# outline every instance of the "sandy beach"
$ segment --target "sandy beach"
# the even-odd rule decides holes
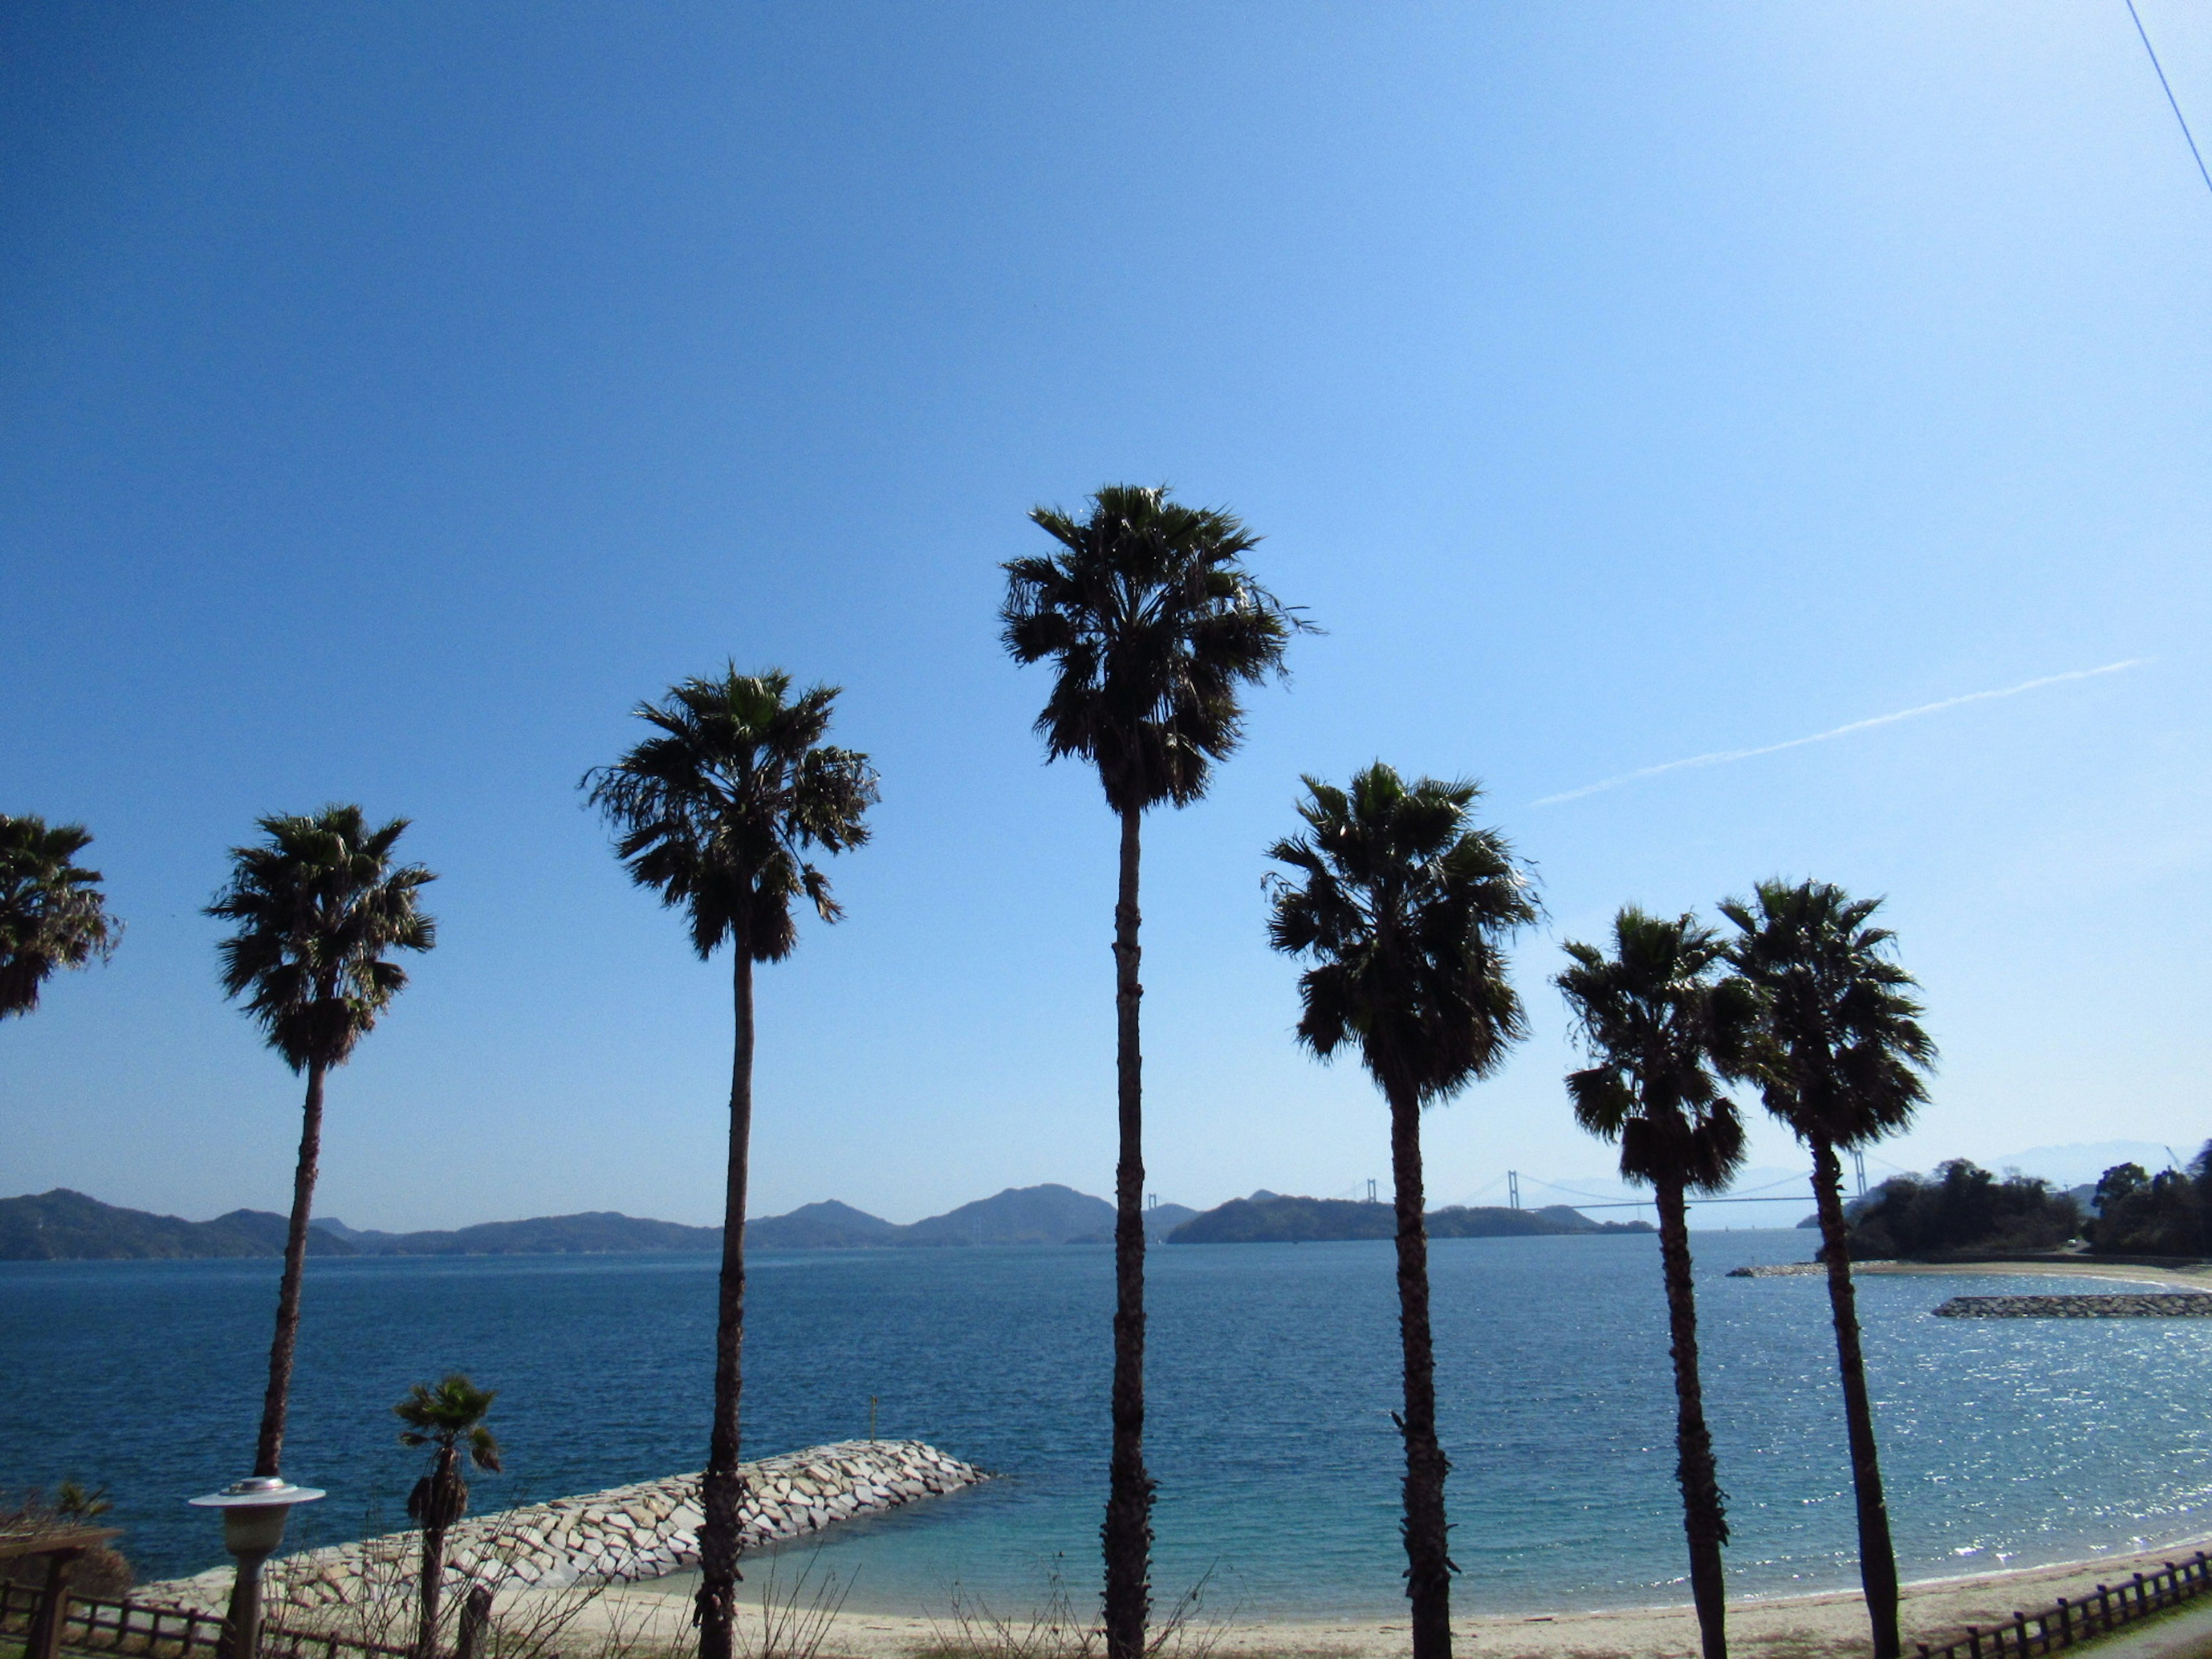
[[[1902,1275],[2014,1274],[2111,1280],[2154,1285],[2173,1290],[2212,1291],[2212,1262],[2177,1267],[2136,1264],[2102,1263],[2087,1256],[2074,1260],[2037,1261],[2003,1261],[1946,1263],[1888,1262],[1863,1264],[1854,1267],[1854,1274]]]
[[[2072,1600],[2212,1546],[2211,1535],[2153,1551],[2117,1554],[2089,1561],[1922,1582],[1905,1586],[1900,1611],[1907,1640],[1941,1646],[1974,1626],[1984,1629],[2049,1606],[2062,1595]],[[1507,1616],[1463,1615],[1454,1620],[1455,1652],[1484,1659],[1693,1659],[1700,1650],[1692,1609],[1684,1605]],[[1407,1651],[1409,1640],[1403,1617],[1335,1620],[1250,1620],[1225,1611],[1195,1617],[1167,1650],[1195,1659],[1206,1652],[1246,1659],[1382,1659]],[[1869,1644],[1863,1601],[1856,1590],[1744,1598],[1729,1604],[1730,1650],[1750,1659],[1817,1659],[1865,1653]],[[948,1609],[908,1613],[840,1613],[821,1647],[822,1659],[892,1659],[981,1645],[1043,1659],[1053,1650],[1034,1641],[1026,1617],[1013,1620],[1012,1642],[978,1644]],[[584,1613],[579,1624],[657,1641],[678,1640],[688,1620],[689,1598],[672,1585],[611,1589]],[[757,1602],[749,1602],[741,1616],[757,1629]],[[1462,1584],[1460,1598],[1472,1601],[1475,1587]]]

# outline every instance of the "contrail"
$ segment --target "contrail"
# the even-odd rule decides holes
[[[1683,769],[1699,769],[1760,757],[1829,740],[1869,729],[1904,722],[1965,705],[2008,698],[2043,688],[2119,672],[2149,663],[2150,659],[2130,659],[2097,667],[2042,677],[2006,688],[1966,694],[1893,713],[1854,721],[1820,732],[1766,745],[1708,753],[1641,769],[1583,787],[1539,799],[1531,805],[1544,806],[1572,801],[1656,776]]]

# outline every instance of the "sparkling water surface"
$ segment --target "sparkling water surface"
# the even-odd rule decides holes
[[[988,1486],[834,1532],[819,1560],[852,1583],[851,1607],[943,1610],[956,1584],[1000,1606],[1035,1603],[1057,1571],[1079,1607],[1094,1596],[1105,1462],[1111,1252],[1080,1247],[760,1254],[752,1258],[744,1410],[749,1455],[866,1434],[872,1395],[882,1436],[922,1438],[999,1474]],[[1152,1252],[1148,1453],[1159,1488],[1155,1583],[1162,1604],[1204,1577],[1210,1609],[1286,1618],[1401,1608],[1394,1253],[1379,1242],[1297,1246],[1167,1247]],[[477,1510],[696,1468],[706,1443],[715,1262],[707,1256],[324,1259],[311,1262],[285,1470],[333,1495],[301,1516],[302,1544],[395,1528],[418,1457],[398,1446],[389,1407],[412,1382],[460,1368],[501,1394],[494,1415],[511,1472],[477,1482]],[[1431,1247],[1439,1388],[1460,1606],[1469,1611],[1559,1609],[1686,1597],[1672,1439],[1672,1390],[1656,1240],[1616,1236],[1438,1241]],[[1936,1320],[1929,1311],[1949,1295],[2001,1289],[1988,1275],[1864,1276],[1858,1291],[1900,1566],[1913,1579],[2075,1558],[2197,1535],[2212,1504],[2212,1321]],[[0,1264],[0,1484],[76,1478],[108,1485],[143,1577],[200,1569],[222,1560],[217,1529],[181,1500],[233,1480],[250,1464],[277,1273],[270,1261]],[[1729,1267],[1804,1257],[1806,1232],[1695,1234],[1707,1396],[1735,1538],[1727,1557],[1735,1594],[1840,1587],[1855,1582],[1853,1511],[1822,1279],[1727,1279]]]

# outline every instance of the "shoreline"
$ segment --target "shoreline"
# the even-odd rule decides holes
[[[1984,1631],[2050,1606],[2061,1595],[2073,1600],[2212,1547],[2212,1534],[2199,1534],[2161,1548],[2122,1552],[2075,1562],[1919,1580],[1902,1586],[1899,1607],[1907,1642],[1941,1646],[1975,1626]],[[1684,1603],[1515,1614],[1455,1613],[1455,1651],[1482,1659],[1696,1659],[1701,1650],[1693,1608]],[[1405,1614],[1273,1619],[1211,1614],[1202,1607],[1162,1650],[1166,1656],[1218,1654],[1248,1659],[1388,1659],[1405,1652],[1411,1640]],[[1856,1659],[1869,1644],[1863,1597],[1856,1589],[1732,1596],[1728,1605],[1730,1648],[1748,1659]],[[1002,1651],[1011,1644],[990,1635],[993,1621],[971,1616],[964,1621],[948,1607],[939,1611],[840,1611],[819,1648],[822,1659],[901,1659],[981,1647]],[[690,1598],[672,1584],[663,1589],[635,1584],[606,1589],[583,1611],[577,1627],[653,1639],[678,1639],[689,1625]],[[741,1589],[740,1623],[760,1619],[757,1583]],[[1026,1610],[999,1615],[1018,1641],[1031,1632],[1031,1614]]]

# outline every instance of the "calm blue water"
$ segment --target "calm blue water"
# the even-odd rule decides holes
[[[943,1606],[955,1581],[1001,1601],[1036,1596],[1057,1553],[1079,1602],[1093,1592],[1103,1480],[1111,1255],[1103,1248],[793,1254],[756,1257],[746,1353],[746,1447],[757,1454],[865,1434],[873,1394],[884,1436],[923,1437],[1006,1478],[846,1533],[823,1559],[855,1579],[853,1606]],[[1395,1300],[1389,1244],[1161,1249],[1152,1254],[1151,1462],[1161,1484],[1156,1582],[1164,1600],[1212,1568],[1210,1604],[1285,1616],[1398,1606]],[[697,1468],[706,1437],[714,1262],[670,1257],[318,1261],[312,1263],[286,1471],[334,1494],[303,1516],[303,1543],[391,1527],[416,1465],[395,1442],[389,1407],[413,1382],[461,1367],[501,1393],[495,1414],[512,1473],[478,1485],[477,1510]],[[1439,1241],[1431,1257],[1460,1603],[1498,1611],[1626,1603],[1683,1595],[1667,1346],[1655,1240],[1645,1237]],[[1964,1277],[1868,1277],[1860,1292],[1898,1545],[1908,1577],[2054,1559],[2198,1533],[2212,1504],[2212,1322],[1947,1321],[1927,1316],[1942,1299],[1992,1282]],[[111,1486],[129,1551],[148,1577],[216,1564],[216,1529],[181,1500],[234,1478],[249,1462],[275,1291],[273,1262],[0,1264],[0,1485],[76,1477]],[[1802,1258],[1803,1232],[1697,1235],[1709,1400],[1735,1534],[1729,1561],[1741,1593],[1853,1583],[1852,1512],[1821,1281],[1725,1279],[1740,1262]]]

